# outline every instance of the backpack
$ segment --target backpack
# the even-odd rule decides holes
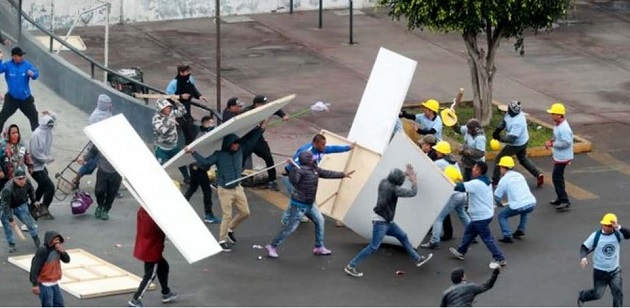
[[[595,232],[595,235],[592,248],[591,251],[594,250],[597,246],[599,239],[602,234],[601,228]],[[620,233],[616,230],[613,232],[618,242],[620,243],[622,239]]]
[[[91,195],[87,191],[78,190],[74,195],[70,203],[71,209],[73,215],[77,215],[84,214],[93,202]]]

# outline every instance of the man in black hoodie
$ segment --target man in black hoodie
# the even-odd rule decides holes
[[[63,247],[64,238],[57,231],[49,231],[45,233],[44,241],[44,245],[37,250],[31,262],[30,276],[30,280],[32,284],[32,291],[35,295],[39,295],[42,307],[64,307],[64,300],[58,284],[62,277],[61,261],[65,263],[70,263],[70,257]]]
[[[375,215],[372,221],[373,225],[373,237],[371,243],[366,246],[358,255],[354,257],[344,269],[347,274],[356,277],[360,277],[364,275],[356,269],[358,263],[376,251],[379,247],[386,235],[394,237],[401,243],[418,267],[422,265],[432,258],[432,253],[426,256],[420,256],[410,242],[405,232],[393,221],[395,214],[398,197],[414,197],[417,193],[417,176],[412,166],[407,164],[405,172],[397,168],[392,169],[388,176],[379,183],[378,192],[377,204],[374,209]],[[406,176],[412,184],[411,188],[402,188]]]
[[[185,152],[191,153],[199,166],[203,168],[209,168],[216,163],[217,169],[217,190],[218,196],[222,210],[222,218],[220,228],[219,243],[225,252],[231,251],[231,246],[236,243],[236,239],[234,235],[234,230],[248,217],[250,213],[247,200],[243,188],[239,182],[233,182],[240,177],[242,172],[243,158],[252,153],[255,146],[264,131],[265,120],[254,129],[241,138],[234,134],[229,134],[223,138],[221,150],[216,151],[206,158],[202,156],[189,146],[185,147]],[[236,205],[237,214],[233,219],[232,215],[232,207]]]
[[[451,273],[451,279],[454,284],[444,291],[443,294],[440,306],[443,307],[472,307],[474,300],[476,296],[489,290],[493,287],[500,273],[500,268],[495,268],[492,273],[491,277],[487,281],[481,285],[474,283],[470,283],[466,281],[465,270],[460,267],[455,269]]]
[[[166,93],[170,95],[179,95],[179,102],[184,105],[186,112],[181,117],[177,118],[178,125],[182,130],[185,140],[185,144],[187,145],[194,141],[197,135],[194,123],[194,119],[191,114],[191,103],[193,98],[202,100],[207,103],[207,99],[203,96],[201,94],[196,87],[194,78],[192,78],[190,65],[185,64],[180,64],[177,68],[177,74],[173,80],[167,85]]]

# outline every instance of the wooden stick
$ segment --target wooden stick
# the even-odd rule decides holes
[[[144,98],[151,99],[167,99],[178,100],[179,102],[179,96],[177,95],[156,94],[151,94],[139,93],[135,92],[134,94],[133,92],[133,96],[140,99],[146,99]]]
[[[286,162],[287,161],[283,161],[274,165],[258,171],[248,175],[229,182],[224,185],[228,186],[232,184],[243,180],[261,173],[276,167],[282,164],[285,164]]]
[[[12,228],[13,228],[14,234],[15,232],[20,240],[25,241],[26,241],[26,239],[22,232],[22,231],[19,226],[15,223]],[[14,217],[14,222],[16,221]]]

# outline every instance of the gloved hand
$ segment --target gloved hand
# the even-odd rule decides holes
[[[493,132],[493,139],[500,140],[501,138],[500,131],[501,133],[502,129],[498,128]]]

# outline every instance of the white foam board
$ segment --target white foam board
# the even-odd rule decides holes
[[[403,104],[414,74],[417,62],[382,47],[378,54],[349,133],[347,138],[379,154],[384,152],[392,135],[398,115]]]
[[[414,143],[411,139],[402,132],[396,134],[371,176],[350,208],[343,221],[346,226],[369,241],[372,235],[372,220],[374,216],[373,208],[376,206],[379,182],[387,177],[392,168],[398,168],[404,171],[407,163],[411,164],[417,172],[418,178],[418,192],[416,196],[411,198],[399,198],[397,205],[394,221],[407,233],[410,241],[414,247],[418,247],[439,213],[453,192],[454,186],[443,174],[439,169]],[[395,238],[387,236],[384,241],[390,244],[401,245]],[[411,184],[407,179],[403,185],[410,188]]]
[[[188,262],[193,263],[218,253],[221,249],[216,240],[182,194],[175,186],[171,179],[124,116],[120,114],[87,127],[83,130],[99,150],[123,178],[126,185],[141,204]]]
[[[223,123],[216,128],[193,141],[189,146],[193,148],[203,156],[209,156],[215,151],[221,148],[223,138],[228,135],[233,133],[241,137],[253,129],[262,121],[270,117],[277,111],[285,106],[296,97],[294,95],[290,95],[266,104],[253,110],[238,115]],[[167,169],[189,164],[194,162],[192,155],[185,153],[183,149],[178,154],[164,164],[163,167]]]

